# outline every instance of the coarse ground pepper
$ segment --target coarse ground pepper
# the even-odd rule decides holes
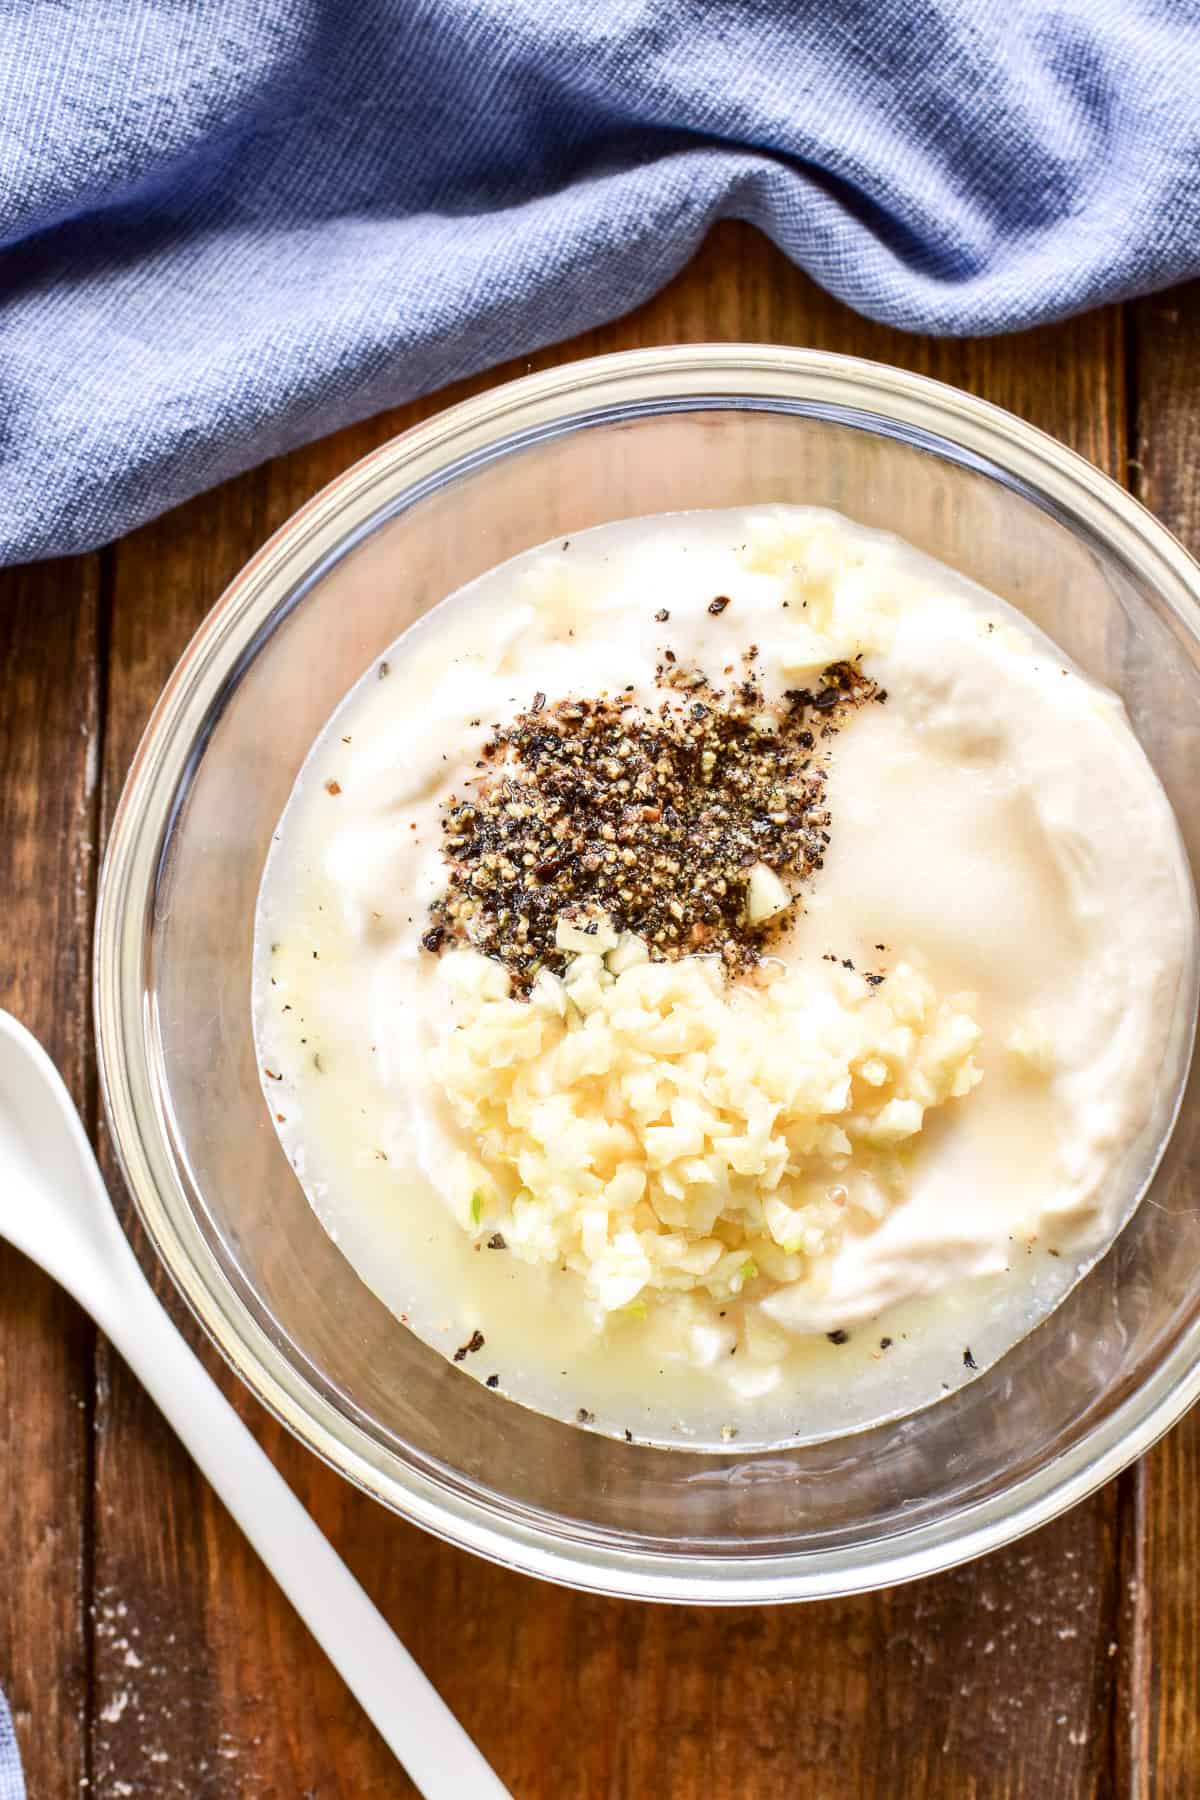
[[[452,943],[471,945],[508,968],[516,994],[526,994],[539,969],[561,972],[568,958],[554,944],[558,919],[605,914],[616,929],[638,933],[656,961],[699,951],[720,954],[731,973],[750,967],[789,918],[791,907],[765,927],[746,923],[748,872],[759,862],[797,884],[821,867],[830,832],[824,793],[828,743],[858,706],[887,697],[853,662],[826,667],[818,688],[791,690],[769,704],[752,672],[754,647],[746,652],[744,678],[722,691],[700,669],[683,669],[668,650],[657,674],[668,694],[653,711],[624,694],[548,701],[541,692],[508,726],[496,725],[480,756],[470,795],[451,796],[442,807],[443,850],[449,877],[421,942],[433,953]]]

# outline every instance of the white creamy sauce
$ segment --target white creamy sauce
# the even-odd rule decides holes
[[[253,1008],[266,1096],[284,1147],[318,1215],[366,1283],[425,1340],[450,1356],[479,1330],[485,1343],[462,1360],[463,1373],[543,1411],[663,1443],[746,1445],[833,1434],[917,1408],[996,1360],[1063,1296],[1123,1225],[1154,1168],[1186,1074],[1194,1011],[1195,903],[1184,851],[1167,801],[1116,697],[1090,682],[1016,611],[902,545],[824,512],[777,508],[643,518],[517,558],[451,598],[395,645],[346,698],[306,762],[277,833],[260,895]],[[862,707],[833,743],[828,790],[832,843],[778,956],[808,964],[832,955],[873,971],[911,962],[945,994],[968,993],[981,1031],[979,1087],[930,1115],[912,1154],[910,1194],[880,1221],[858,1220],[800,1282],[755,1285],[732,1304],[688,1294],[597,1330],[581,1301],[579,1276],[473,1244],[440,1189],[463,1146],[431,1067],[446,1008],[436,960],[419,943],[445,882],[438,808],[470,780],[486,737],[534,699],[625,690],[652,705],[663,649],[719,678],[752,644],[768,696],[805,683],[857,643],[887,703]]]

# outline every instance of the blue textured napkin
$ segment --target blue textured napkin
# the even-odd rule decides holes
[[[10,1714],[4,1695],[0,1691],[0,1800],[26,1800],[26,1791]]]
[[[669,279],[720,215],[751,219],[833,292],[870,315],[911,329],[953,333],[1006,330],[1181,278],[1200,269],[1200,0],[502,0],[0,0],[0,561],[88,548],[262,458],[378,409],[622,313]]]

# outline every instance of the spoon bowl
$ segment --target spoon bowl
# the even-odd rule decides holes
[[[115,1343],[121,1330],[113,1272],[128,1248],[82,1124],[57,1069],[38,1041],[12,1015],[0,1010],[0,1235],[40,1266],[80,1304]]]

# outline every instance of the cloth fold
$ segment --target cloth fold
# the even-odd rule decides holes
[[[21,1764],[9,1710],[3,1691],[0,1689],[0,1800],[26,1800],[26,1793]]]
[[[1200,270],[1200,5],[1194,0],[717,0],[355,0],[0,0],[0,562],[87,549],[267,456],[501,360],[556,341],[633,308],[683,266],[718,217],[749,219],[833,293],[873,317],[914,331],[1002,332],[1174,281]]]

